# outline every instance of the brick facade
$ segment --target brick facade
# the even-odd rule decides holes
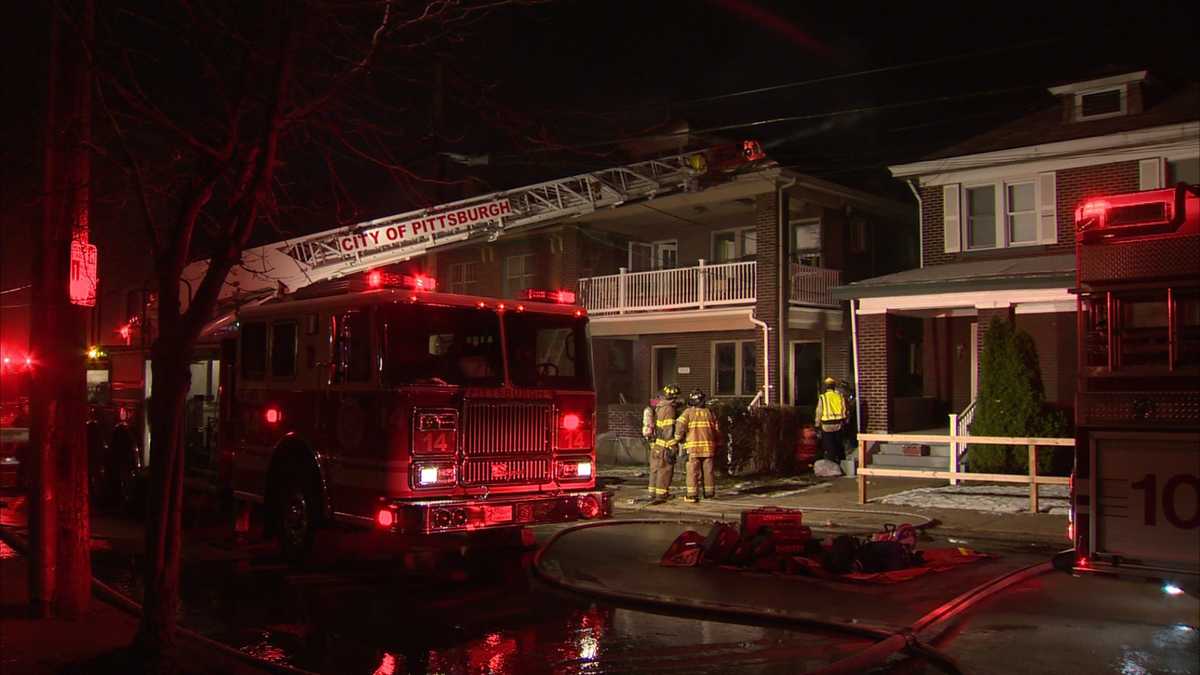
[[[1074,249],[1074,209],[1085,199],[1091,196],[1135,191],[1139,190],[1138,165],[1137,160],[1058,170],[1056,174],[1057,243],[1050,245],[951,253],[944,251],[943,206],[943,185],[924,186],[920,188],[922,208],[922,240],[924,248],[924,262],[926,266],[999,257],[1018,257],[1072,253]]]
[[[757,195],[755,225],[757,238],[756,271],[756,298],[755,317],[769,325],[770,341],[768,349],[769,362],[772,366],[771,372],[767,374],[770,391],[770,403],[779,403],[782,390],[779,374],[780,350],[779,302],[787,302],[785,285],[780,282],[782,272],[779,268],[779,247],[788,245],[786,241],[780,241],[779,232],[778,197],[776,192]]]
[[[858,316],[858,353],[860,371],[858,397],[861,405],[863,419],[860,427],[869,432],[885,432],[889,431],[892,385],[886,374],[891,372],[892,355],[888,347],[891,318],[885,314],[869,314]]]

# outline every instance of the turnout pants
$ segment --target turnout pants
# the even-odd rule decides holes
[[[666,497],[670,491],[670,486],[673,479],[674,465],[667,461],[667,453],[665,448],[657,444],[651,443],[649,453],[649,496],[653,498]]]
[[[687,498],[697,498],[702,490],[704,498],[715,498],[714,461],[713,456],[699,457],[689,454],[687,465]]]
[[[836,462],[840,462],[845,459],[844,445],[842,439],[842,432],[840,429],[836,431],[822,431],[820,443],[825,459]]]

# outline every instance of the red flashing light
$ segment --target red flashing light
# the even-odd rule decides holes
[[[419,290],[434,291],[436,288],[436,281],[434,278],[424,275],[417,275],[412,278],[412,282],[415,288]]]
[[[367,274],[367,283],[369,287],[374,288],[382,287],[384,283],[384,274],[379,271],[372,271]]]
[[[505,310],[506,306],[503,302],[498,305],[498,309],[502,311]]]
[[[522,304],[518,304],[516,308],[518,312],[522,312],[525,310],[525,306]]]
[[[582,310],[576,310],[574,314],[575,317],[578,318],[582,317],[584,315],[584,311]]]
[[[534,289],[530,288],[522,291],[520,295],[520,299],[544,302],[550,302],[560,304],[575,304],[577,296],[574,291],[566,289],[551,290],[543,289]]]
[[[1089,567],[1090,563],[1089,559],[1085,556],[1079,556],[1076,562],[1077,567],[1084,568]]]
[[[581,417],[575,413],[567,413],[562,416],[560,423],[561,428],[568,431],[575,431],[581,426],[582,422]]]
[[[586,519],[592,519],[598,517],[601,511],[601,506],[599,502],[594,496],[589,495],[579,499],[578,505],[581,516]]]
[[[6,356],[4,357],[3,358],[3,365],[7,366],[11,364],[11,358],[7,356]]]
[[[121,338],[126,341],[127,346],[132,334],[132,323],[127,323],[120,326],[117,331]]]
[[[30,356],[26,356],[24,359],[24,364],[27,368],[31,368],[33,364],[32,358]]]
[[[481,309],[485,308],[486,307],[486,303],[482,301],[478,301],[480,302],[477,302],[477,307]]]
[[[391,528],[395,522],[395,514],[389,509],[380,509],[377,513],[375,518],[376,522],[380,527],[387,528]]]
[[[280,423],[282,420],[282,413],[280,409],[276,407],[268,407],[264,413],[264,418],[267,423],[272,425]]]

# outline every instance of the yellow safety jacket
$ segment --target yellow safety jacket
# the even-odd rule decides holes
[[[675,422],[675,439],[682,443],[683,449],[689,453],[689,457],[695,457],[700,458],[711,457],[716,453],[718,427],[716,417],[709,408],[692,406],[687,408]]]
[[[656,447],[669,448],[677,445],[674,435],[677,410],[674,402],[668,399],[662,399],[654,406],[654,439],[653,443]]]
[[[832,431],[839,430],[848,417],[846,403],[841,393],[835,390],[827,390],[820,395],[816,408],[816,420],[821,426],[823,430]]]

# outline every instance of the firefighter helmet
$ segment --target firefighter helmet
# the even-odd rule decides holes
[[[699,389],[694,389],[688,396],[687,401],[690,406],[700,407],[704,405],[706,400],[706,396],[704,392]]]
[[[680,390],[678,386],[673,384],[669,384],[664,386],[662,392],[664,396],[669,399],[674,399],[678,398],[680,394]]]
[[[826,387],[834,387],[836,384],[836,379],[828,375],[823,382]]]

